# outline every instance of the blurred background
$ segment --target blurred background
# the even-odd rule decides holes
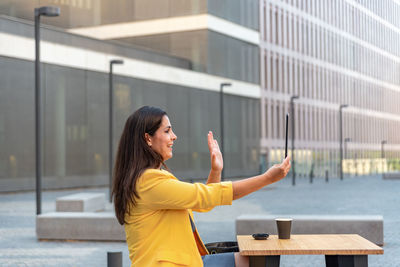
[[[283,159],[285,140],[285,114],[290,112],[289,131],[289,152],[292,156],[294,166],[289,175],[295,184],[295,178],[321,178],[371,175],[400,169],[400,137],[397,133],[400,122],[400,2],[396,0],[325,0],[321,1],[309,0],[129,0],[54,0],[42,1],[20,0],[0,0],[0,192],[35,189],[35,63],[34,7],[55,6],[61,8],[59,17],[41,17],[41,102],[43,165],[43,189],[109,185],[110,90],[112,94],[112,153],[115,153],[125,121],[132,112],[144,105],[158,106],[167,111],[178,139],[174,148],[174,158],[166,163],[176,176],[185,180],[203,179],[208,175],[209,159],[206,136],[211,129],[224,148],[225,178],[240,177],[257,174]],[[123,64],[111,65],[110,60],[123,60]]]

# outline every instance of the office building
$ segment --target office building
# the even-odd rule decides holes
[[[293,102],[295,129],[295,169],[298,177],[319,176],[338,177],[340,168],[339,129],[339,106],[347,104],[342,110],[343,171],[345,175],[361,175],[399,168],[398,138],[396,132],[400,117],[398,101],[400,85],[399,43],[400,23],[400,1],[337,0],[333,1],[227,0],[159,1],[149,0],[119,1],[69,0],[40,0],[40,6],[49,5],[59,6],[62,14],[56,18],[42,18],[42,60],[44,179],[44,188],[102,185],[108,184],[108,82],[109,60],[122,58],[125,64],[114,66],[114,149],[117,144],[124,122],[131,112],[143,105],[159,106],[167,111],[178,137],[174,157],[167,165],[181,178],[192,180],[208,176],[209,161],[206,133],[213,129],[217,138],[221,138],[220,101],[220,84],[228,82],[233,85],[224,87],[224,138],[226,177],[253,175],[282,159],[284,146],[284,117]],[[34,59],[33,10],[39,3],[25,0],[0,2],[0,182],[2,191],[34,189]],[[291,147],[291,131],[289,131],[289,151]]]
[[[125,64],[114,66],[114,150],[126,119],[134,110],[144,105],[159,106],[168,112],[178,139],[174,146],[174,158],[166,163],[179,178],[188,180],[208,177],[210,162],[206,136],[209,130],[213,130],[216,137],[220,140],[220,84],[227,82],[233,85],[224,88],[224,135],[226,176],[241,176],[259,173],[259,98],[260,94],[258,64],[259,59],[257,21],[258,5],[254,5],[254,12],[230,19],[217,12],[218,6],[209,12],[205,3],[191,0],[187,7],[184,1],[165,1],[168,5],[155,8],[159,3],[152,1],[109,1],[41,1],[39,5],[51,5],[60,6],[61,17],[49,18],[42,17],[41,45],[43,105],[43,188],[99,185],[108,184],[108,83],[109,61],[113,59],[123,59]],[[0,180],[2,191],[28,189],[33,189],[35,180],[34,105],[34,69],[33,10],[37,3],[29,1],[17,1],[0,3],[0,74],[0,136],[1,148]],[[144,29],[143,24],[153,21],[159,27],[164,24],[170,27],[154,35],[154,40],[145,38],[151,33],[151,25],[146,26],[150,32],[129,36],[126,32],[117,38],[106,38],[99,36],[87,36],[77,30],[90,27],[110,27],[117,25],[112,31],[123,33],[123,23],[129,23],[128,27]],[[231,34],[239,29],[240,35]],[[194,42],[200,47],[190,47]],[[157,39],[166,39],[164,44]],[[180,24],[184,29],[176,29]]]
[[[261,64],[261,152],[267,156],[267,161],[273,163],[281,160],[284,141],[284,113],[290,112],[291,98],[294,107],[295,137],[295,169],[299,176],[339,177],[340,157],[340,141],[339,109],[342,114],[343,171],[345,175],[358,175],[376,173],[399,168],[399,136],[396,131],[400,128],[400,60],[400,1],[341,0],[329,1],[292,1],[264,0],[260,2]],[[292,142],[289,138],[289,149]]]

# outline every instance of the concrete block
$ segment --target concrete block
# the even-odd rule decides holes
[[[255,233],[262,233],[277,234],[275,218],[293,218],[292,227],[292,234],[357,234],[380,246],[384,245],[383,226],[383,217],[380,215],[241,215],[236,220],[236,231],[237,235],[249,235]]]
[[[78,193],[75,194],[64,196],[56,199],[56,211],[63,212],[85,212],[100,211],[105,209],[105,193]]]
[[[400,172],[385,172],[387,173],[383,173],[382,176],[383,179],[394,180],[399,179],[400,181]]]
[[[36,217],[36,233],[38,239],[75,240],[91,240],[114,241],[126,241],[124,227],[119,224],[115,216],[114,212],[101,212],[97,213],[91,212],[53,212],[51,213],[41,214]]]

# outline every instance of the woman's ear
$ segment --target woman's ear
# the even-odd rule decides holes
[[[151,147],[152,143],[151,145],[151,138],[149,134],[147,133],[145,133],[145,139],[147,144]]]

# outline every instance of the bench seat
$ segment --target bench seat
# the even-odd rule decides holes
[[[73,194],[57,198],[56,201],[56,211],[63,212],[87,212],[100,211],[105,209],[105,193],[92,193],[86,192],[88,193],[81,193]]]
[[[400,179],[400,172],[385,172],[387,173],[382,173],[382,178],[386,180],[395,180]]]
[[[91,240],[114,241],[126,241],[124,227],[119,224],[115,216],[114,212],[52,212],[50,213],[41,214],[36,217],[36,233],[38,239],[75,240]]]

